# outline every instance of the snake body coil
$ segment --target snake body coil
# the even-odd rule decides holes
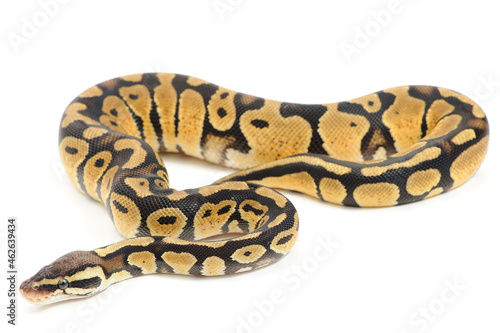
[[[212,276],[244,272],[273,263],[289,252],[298,235],[298,216],[292,204],[283,196],[268,187],[295,190],[335,204],[366,207],[389,206],[425,199],[458,187],[474,174],[485,156],[488,142],[488,124],[482,109],[467,97],[446,89],[427,86],[408,86],[389,89],[341,103],[306,105],[279,102],[238,93],[192,77],[172,74],[137,74],[105,81],[83,92],[66,109],[60,127],[60,151],[65,168],[72,182],[78,189],[104,204],[120,233],[128,239],[95,250],[71,252],[45,267],[21,285],[21,293],[32,302],[42,304],[95,294],[113,283],[136,276],[153,273],[170,273]],[[165,151],[182,153],[234,168],[243,169],[211,185],[195,189],[177,191],[170,188],[166,169],[158,153]],[[228,233],[244,234],[229,240],[209,241],[207,238]]]

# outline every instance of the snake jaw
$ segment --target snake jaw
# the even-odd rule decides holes
[[[67,298],[65,294],[61,290],[57,290],[53,291],[40,289],[40,284],[31,278],[26,280],[20,285],[19,290],[20,293],[25,299],[34,304],[41,305],[49,304],[63,300]]]

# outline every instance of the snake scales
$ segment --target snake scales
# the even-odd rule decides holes
[[[389,89],[340,103],[309,105],[284,103],[235,92],[193,77],[161,73],[131,75],[106,81],[83,91],[66,109],[60,125],[60,152],[64,166],[72,182],[78,189],[104,204],[118,230],[127,239],[95,250],[71,252],[44,267],[19,287],[23,296],[34,303],[41,304],[92,295],[119,281],[144,274],[161,273],[213,276],[244,272],[271,264],[287,254],[295,242],[298,234],[298,216],[292,204],[283,196],[269,187],[293,190],[336,204],[365,207],[390,206],[425,199],[458,187],[473,175],[484,158],[488,143],[488,124],[482,109],[467,97],[447,89],[427,86],[408,86]],[[195,189],[177,191],[170,188],[166,169],[158,152],[178,152],[237,169],[243,169],[211,185]],[[232,239],[211,241],[211,237],[228,233],[242,234]]]

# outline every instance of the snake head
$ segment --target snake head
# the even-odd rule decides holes
[[[96,255],[89,251],[73,251],[59,258],[52,263],[42,268],[32,277],[24,281],[19,288],[20,294],[29,301],[35,304],[49,304],[66,300],[90,296],[101,290],[102,278],[102,269],[99,265],[99,259]]]

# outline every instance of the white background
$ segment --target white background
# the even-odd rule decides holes
[[[1,37],[1,183],[1,270],[6,272],[7,259],[5,242],[7,217],[18,218],[18,284],[61,255],[76,249],[89,250],[121,239],[102,206],[76,191],[61,168],[57,142],[59,121],[65,107],[81,91],[103,80],[126,74],[151,71],[175,72],[196,76],[234,90],[283,101],[305,103],[337,102],[398,85],[423,84],[443,86],[466,94],[479,103],[488,115],[492,133],[488,155],[477,174],[459,189],[427,201],[385,209],[358,209],[335,206],[298,194],[286,193],[300,213],[300,236],[292,252],[276,265],[250,273],[220,278],[195,278],[167,275],[148,276],[120,283],[113,289],[91,299],[38,307],[18,298],[17,326],[6,325],[7,279],[1,278],[0,325],[16,332],[117,332],[121,331],[226,332],[498,332],[500,307],[500,254],[498,201],[500,153],[499,125],[500,85],[499,14],[492,1],[411,0],[313,1],[213,0],[181,1],[72,1],[54,6],[55,0],[3,1],[0,7]],[[172,186],[178,189],[204,186],[231,171],[183,156],[164,155]],[[327,241],[339,245],[329,253],[320,245]],[[342,51],[349,43],[356,53],[346,54]]]

